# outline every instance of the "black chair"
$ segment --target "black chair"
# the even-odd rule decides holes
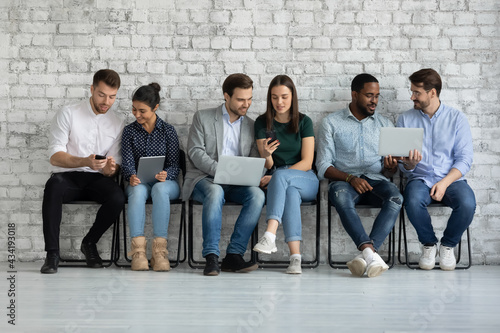
[[[331,238],[332,224],[332,214],[331,212],[333,205],[328,199],[328,260],[329,264],[332,268],[345,269],[347,268],[347,261],[336,261],[332,259],[332,242]],[[395,240],[395,227],[393,227],[387,238],[388,242],[388,247],[387,256],[384,260],[390,269],[394,266]],[[380,208],[372,205],[362,205],[356,205],[356,209],[371,209]]]
[[[315,229],[315,234],[316,238],[315,243],[315,257],[311,260],[302,261],[301,264],[302,268],[314,268],[318,267],[320,258],[320,226],[321,222],[320,215],[320,190],[318,189],[317,196],[315,200],[302,202],[300,207],[309,207],[314,206],[316,207],[315,218],[316,224]],[[286,268],[290,264],[290,260],[264,260],[259,258],[259,253],[252,251],[255,258],[255,261],[259,263],[259,268]],[[257,225],[254,232],[252,239],[252,247],[256,244],[258,240],[257,236],[258,232],[258,225]]]
[[[112,241],[110,253],[110,258],[106,260],[103,260],[103,267],[109,267],[114,263],[115,259],[114,257],[115,253],[114,249],[117,242],[117,233],[116,233],[119,222],[119,217],[113,224],[112,237]],[[86,259],[68,259],[61,257],[59,267],[86,267]],[[76,200],[78,201],[73,201],[63,204],[66,205],[100,205],[97,201],[83,200]]]
[[[410,262],[408,257],[408,248],[406,228],[404,207],[400,214],[399,225],[398,257],[399,264],[405,264],[408,268],[415,269],[419,269],[418,262]],[[471,249],[470,234],[470,228],[468,227],[466,231],[467,239],[468,261],[467,265],[463,266],[456,266],[455,270],[456,269],[467,269],[471,267],[472,261]],[[456,258],[457,264],[459,264],[461,259],[462,245],[462,241],[460,241],[458,245],[458,252]],[[402,173],[400,173],[400,189],[401,193],[404,193],[405,179]],[[440,202],[433,201],[427,208],[438,207],[448,207]],[[404,261],[401,259],[402,255],[402,240],[404,245],[404,254],[405,258]],[[439,268],[439,263],[436,263],[435,269]]]
[[[181,205],[181,210],[179,230],[177,249],[177,256],[173,259],[169,259],[171,268],[174,268],[186,260],[186,233],[184,231],[186,223],[185,218],[186,213],[184,200],[178,199],[170,200],[170,205]],[[122,265],[119,261],[120,260],[119,229],[119,223],[117,223],[117,238],[115,250],[115,258],[114,262],[117,267],[130,267],[131,260],[128,256],[127,252],[126,215],[125,205],[122,214],[123,228],[123,248],[124,258],[127,263]],[[181,149],[179,149],[179,162],[182,175],[184,180],[186,172],[186,163],[185,152]],[[183,258],[181,259],[182,236],[184,236],[184,241]],[[146,202],[146,204],[152,204],[152,200],[150,197]],[[123,188],[123,178],[121,182]]]
[[[332,240],[331,236],[332,230],[332,208],[334,208],[333,204],[328,195],[328,263],[332,268],[345,269],[347,268],[347,261],[332,260]],[[395,262],[394,258],[395,254],[395,228],[394,226],[388,236],[388,247],[387,256],[384,260],[389,267],[389,269],[393,267]],[[356,209],[379,209],[380,207],[362,202],[356,205]]]
[[[206,260],[196,260],[194,257],[194,206],[204,206],[201,202],[191,199],[190,198],[188,205],[189,205],[188,218],[188,225],[189,223],[188,232],[188,263],[191,268],[196,269],[201,269],[205,267]],[[224,203],[224,207],[239,206],[243,205],[233,202],[228,201]],[[251,237],[251,243],[252,245],[256,236],[256,231],[254,230]],[[251,261],[255,263],[255,258],[253,254],[251,256]],[[219,259],[219,266],[221,262]]]

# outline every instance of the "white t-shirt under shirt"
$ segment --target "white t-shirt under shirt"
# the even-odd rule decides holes
[[[124,122],[114,111],[109,110],[104,114],[95,114],[92,110],[89,99],[79,103],[63,107],[54,117],[52,121],[49,136],[49,143],[48,152],[50,157],[57,152],[62,151],[78,157],[87,157],[92,154],[104,155],[108,157],[114,157],[117,164],[121,164],[121,137],[124,126]],[[50,171],[54,173],[61,172],[79,171],[88,172],[97,172],[88,167],[68,168],[57,167],[50,165]]]

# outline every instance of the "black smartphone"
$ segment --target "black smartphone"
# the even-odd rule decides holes
[[[106,159],[106,156],[96,154],[95,157],[96,160],[99,160]]]
[[[267,142],[269,143],[267,144],[270,144],[277,140],[277,138],[275,130],[269,130],[271,131],[266,131],[266,137],[267,139],[271,138],[271,140]]]

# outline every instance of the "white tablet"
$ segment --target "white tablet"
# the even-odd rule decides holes
[[[388,127],[384,127],[380,129],[379,146],[379,155],[384,156],[388,155],[405,157],[409,156],[409,151],[416,149],[420,152],[422,152],[423,136],[424,132],[424,128],[410,128]]]
[[[265,160],[264,158],[259,158],[236,156],[231,156],[221,155],[219,159],[214,179],[214,183],[223,184],[245,186],[259,186],[261,178],[265,172],[264,168]]]
[[[137,170],[137,176],[142,183],[149,183],[157,181],[155,175],[162,171],[164,167],[165,156],[152,156],[150,157],[140,157]]]

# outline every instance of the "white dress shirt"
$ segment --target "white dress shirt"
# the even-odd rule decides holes
[[[222,155],[241,156],[240,149],[240,143],[239,145],[242,119],[241,115],[238,120],[237,120],[232,123],[230,122],[230,118],[227,110],[224,103],[222,107],[223,115],[224,131],[223,146]]]
[[[109,110],[104,114],[95,114],[92,110],[89,99],[79,103],[63,107],[54,117],[52,121],[49,136],[49,144],[48,151],[50,157],[57,152],[63,151],[78,157],[86,157],[92,154],[96,154],[114,157],[117,164],[121,164],[121,139],[124,126],[124,122],[114,111]],[[51,165],[50,171],[55,173],[60,172],[80,171],[89,172],[98,172],[88,167],[68,168],[57,167]]]

